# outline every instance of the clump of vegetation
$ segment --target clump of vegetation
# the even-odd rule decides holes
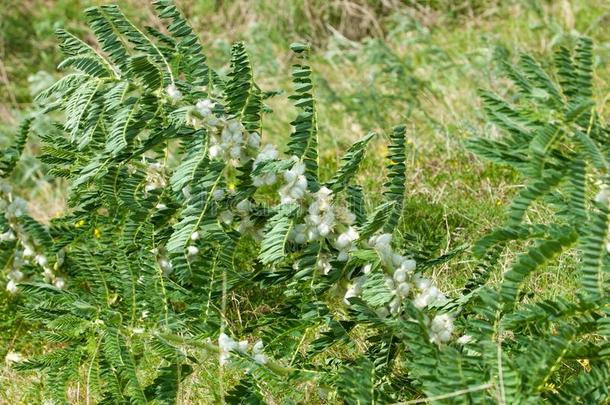
[[[438,265],[449,263],[462,249],[426,259],[397,229],[404,210],[407,145],[404,125],[396,126],[389,137],[386,177],[380,198],[367,198],[356,176],[375,135],[371,133],[350,146],[333,175],[322,178],[319,159],[318,110],[307,45],[295,43],[291,99],[297,112],[285,150],[266,141],[265,128],[274,116],[268,100],[277,95],[258,86],[243,43],[234,43],[227,77],[210,68],[197,36],[170,0],[153,3],[165,29],[137,27],[115,6],[92,7],[85,12],[100,51],[63,29],[56,32],[66,58],[59,67],[71,71],[36,97],[40,108],[22,123],[15,143],[2,154],[0,170],[4,178],[12,174],[29,136],[35,134],[43,144],[38,158],[48,166],[50,175],[67,180],[69,211],[44,226],[28,215],[26,204],[3,182],[0,196],[5,214],[0,220],[0,262],[6,270],[6,289],[22,302],[18,311],[25,321],[41,330],[36,337],[46,343],[43,353],[24,359],[14,353],[8,359],[18,371],[42,370],[46,383],[44,396],[56,401],[175,403],[186,391],[197,390],[196,398],[213,402],[254,403],[277,400],[302,402],[389,403],[420,398],[449,403],[528,403],[540,401],[602,403],[608,398],[608,254],[606,250],[609,204],[606,128],[594,111],[591,40],[582,37],[572,51],[561,47],[555,62],[557,80],[526,54],[515,67],[500,53],[501,64],[519,92],[510,103],[489,91],[482,94],[490,123],[507,132],[504,138],[471,140],[470,149],[496,162],[512,166],[530,180],[511,205],[506,226],[493,230],[472,248],[478,270],[459,294],[444,294],[430,273]],[[572,269],[583,291],[540,301],[525,288],[529,276],[552,264],[560,254],[577,256]],[[500,258],[507,248],[520,252],[505,272]],[[541,222],[529,212],[534,204],[552,213]],[[576,372],[569,372],[572,361],[587,365]],[[206,375],[206,387],[197,387],[199,376]],[[593,202],[587,198],[594,190],[599,192]]]

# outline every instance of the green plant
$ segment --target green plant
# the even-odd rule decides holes
[[[36,96],[41,110],[23,123],[15,144],[3,156],[1,170],[8,177],[17,162],[29,134],[34,131],[43,144],[40,157],[52,175],[69,180],[69,212],[44,227],[27,215],[25,202],[14,196],[9,187],[4,188],[3,266],[11,268],[7,289],[24,300],[24,318],[41,326],[40,337],[52,345],[52,349],[17,365],[21,370],[40,369],[46,373],[51,397],[64,401],[71,385],[83,383],[87,400],[118,402],[175,401],[182,382],[198,364],[220,355],[213,399],[233,395],[224,388],[227,363],[239,353],[252,376],[234,389],[256,391],[261,384],[277,396],[302,394],[279,383],[278,375],[305,381],[331,377],[338,366],[324,367],[314,356],[347,337],[355,322],[343,320],[346,305],[361,293],[370,272],[384,266],[389,284],[394,279],[403,289],[377,298],[377,307],[384,315],[401,313],[401,301],[418,295],[421,309],[445,298],[429,281],[413,271],[416,263],[391,249],[391,234],[401,215],[405,176],[405,127],[397,127],[391,136],[389,172],[383,204],[368,214],[361,187],[351,184],[373,133],[350,147],[335,175],[326,180],[319,178],[316,111],[310,68],[304,64],[309,48],[298,43],[291,46],[299,63],[293,67],[294,94],[290,96],[298,111],[284,160],[272,145],[261,146],[267,94],[256,85],[243,43],[233,45],[230,74],[224,79],[208,67],[197,38],[173,5],[163,0],[154,3],[160,17],[166,22],[167,34],[152,28],[142,31],[125,18],[116,5],[86,9],[87,20],[99,43],[100,52],[63,29],[56,32],[66,57],[59,67],[73,71]],[[249,350],[247,341],[236,342],[230,336],[258,336],[263,339]],[[243,302],[229,307],[228,295],[243,297]],[[307,345],[311,333],[321,330],[323,335]],[[242,315],[242,305],[255,307],[250,316]],[[423,283],[417,288],[405,282],[413,277]],[[253,292],[268,294],[270,299],[259,298]],[[450,330],[438,340],[448,341]],[[261,308],[273,305],[268,314]]]
[[[167,31],[137,28],[113,5],[85,10],[101,51],[65,31],[57,31],[66,60],[59,66],[73,71],[36,97],[41,109],[22,124],[17,141],[0,160],[3,177],[12,173],[30,133],[36,133],[43,145],[40,157],[53,176],[66,178],[70,186],[67,213],[44,226],[27,215],[26,204],[3,183],[0,264],[9,270],[7,288],[21,301],[23,318],[40,329],[37,337],[47,343],[47,351],[14,364],[19,370],[44,370],[49,397],[56,401],[133,402],[174,403],[201,380],[206,387],[196,399],[210,402],[259,403],[275,399],[305,402],[386,403],[425,396],[431,401],[529,403],[546,399],[602,402],[607,396],[608,359],[606,240],[608,191],[601,192],[598,205],[586,202],[585,163],[592,162],[594,174],[606,170],[602,123],[591,112],[591,44],[583,39],[574,59],[565,49],[558,54],[561,91],[531,57],[523,57],[523,72],[503,64],[524,95],[519,108],[512,108],[498,96],[483,94],[492,122],[510,131],[506,140],[474,140],[470,146],[483,155],[515,166],[532,180],[511,206],[508,227],[493,231],[475,246],[474,254],[481,257],[480,270],[459,297],[446,298],[423,272],[452,258],[457,252],[415,263],[413,249],[394,234],[403,210],[406,161],[405,127],[397,126],[390,135],[387,177],[379,206],[368,210],[363,190],[353,179],[375,134],[366,136],[349,148],[335,174],[326,180],[319,177],[317,110],[311,69],[306,65],[308,46],[294,43],[293,100],[297,113],[284,159],[273,145],[263,145],[266,121],[274,118],[265,100],[274,95],[256,85],[244,44],[232,46],[229,76],[223,77],[208,66],[197,37],[170,1],[158,0],[153,4]],[[530,303],[519,293],[527,276],[578,242],[582,253],[583,296]],[[517,258],[498,286],[489,281],[505,245],[516,238],[528,250]],[[557,211],[552,223],[539,224],[522,221],[535,199]],[[562,361],[588,361],[588,369],[566,374]],[[538,367],[523,366],[533,357]]]

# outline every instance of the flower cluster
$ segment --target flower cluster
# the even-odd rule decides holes
[[[433,343],[439,344],[450,340],[453,329],[453,319],[450,315],[446,314],[440,314],[433,318],[429,325],[429,331],[430,341]]]
[[[167,184],[167,179],[164,172],[164,168],[162,164],[158,162],[154,162],[152,163],[148,163],[147,166],[145,192],[148,193],[154,190],[160,189],[164,188]],[[164,209],[164,206],[157,209]]]
[[[307,180],[304,174],[305,172],[305,164],[295,157],[292,158],[295,162],[291,169],[287,170],[283,175],[285,183],[280,189],[279,192],[282,203],[291,203],[299,201],[305,196],[307,189]]]
[[[8,281],[5,289],[11,294],[15,294],[19,291],[18,284],[24,279],[23,266],[30,264],[39,266],[42,270],[42,275],[46,283],[51,283],[56,287],[61,289],[65,287],[65,279],[56,275],[47,258],[42,249],[26,231],[20,219],[27,214],[27,205],[26,201],[18,197],[13,197],[10,187],[4,184],[0,186],[0,206],[4,211],[4,215],[9,225],[9,229],[0,235],[0,242],[15,242],[15,250],[12,260],[12,266],[7,276]],[[58,268],[62,263],[63,255],[58,255],[55,267]]]
[[[236,341],[224,333],[221,333],[218,339],[220,364],[224,365],[228,363],[232,352],[238,352],[244,354],[248,354],[248,340]],[[264,347],[263,342],[260,340],[254,344],[251,351],[251,356],[254,361],[259,364],[263,364],[267,363],[267,356],[263,353]]]
[[[278,159],[279,154],[275,146],[271,144],[267,144],[261,149],[259,153],[256,157],[253,164],[253,168],[256,169],[261,163],[269,161]],[[257,187],[266,186],[264,185],[270,186],[276,183],[277,177],[275,173],[271,172],[261,174],[252,177],[253,185]]]

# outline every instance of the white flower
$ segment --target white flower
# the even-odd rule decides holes
[[[57,277],[54,281],[54,286],[59,289],[63,289],[65,286],[65,280],[61,277]]]
[[[473,341],[474,340],[472,336],[470,335],[462,335],[461,337],[457,339],[457,343],[463,345],[467,344]]]
[[[254,361],[259,364],[266,364],[268,360],[266,356],[263,352],[264,348],[264,343],[260,340],[255,343],[255,344],[252,349],[253,357]]]
[[[199,114],[203,117],[207,117],[211,115],[214,104],[211,100],[207,99],[203,99],[205,100],[201,100],[196,103],[196,108]]]
[[[10,365],[14,363],[18,363],[24,360],[23,356],[20,353],[11,351],[6,354],[5,359],[5,364]]]
[[[40,254],[35,256],[35,260],[38,265],[42,267],[46,266],[48,262],[47,258],[43,255]]]
[[[266,355],[261,353],[262,354],[255,354],[253,357],[254,361],[258,364],[259,364],[263,365],[267,363],[268,359],[267,359]]]
[[[18,287],[15,281],[13,280],[9,280],[6,286],[6,290],[11,294],[16,294],[18,291]]]
[[[297,224],[291,231],[288,238],[298,244],[302,244],[306,242],[307,240],[307,226],[304,224]]]
[[[279,191],[282,203],[291,203],[304,197],[307,187],[307,181],[304,175],[305,169],[305,164],[301,162],[296,162],[291,169],[285,172],[284,175],[285,184]]]
[[[255,168],[259,163],[266,161],[278,159],[279,154],[275,146],[271,144],[266,144],[260,151],[256,157],[253,164]]]
[[[211,159],[214,159],[220,156],[221,152],[221,147],[218,145],[211,145],[209,149],[209,155]]]
[[[327,256],[325,255],[321,255],[317,261],[316,264],[317,269],[321,271],[324,275],[328,275],[331,270],[332,270],[332,266]]]
[[[401,299],[397,296],[395,296],[388,305],[389,309],[389,312],[394,315],[398,314],[400,312],[401,306]]]
[[[156,209],[160,211],[163,210],[167,209],[167,206],[166,205],[162,203],[158,203],[155,207]]]
[[[220,333],[218,340],[219,348],[222,350],[227,351],[231,351],[236,349],[237,347],[237,343],[230,337],[224,333]]]
[[[347,230],[340,235],[334,245],[340,250],[345,250],[351,248],[353,242],[355,242],[360,236],[355,228],[350,226]]]
[[[608,205],[608,204],[610,200],[610,192],[607,187],[603,186],[602,188],[595,197],[595,201],[598,203]]]
[[[277,177],[275,173],[269,172],[268,173],[264,173],[257,176],[253,176],[252,181],[253,179],[253,184],[255,187],[270,186],[276,183],[277,179]]]
[[[24,247],[23,254],[22,252],[23,257],[30,257],[34,255],[34,251],[33,248],[28,245],[25,245]]]
[[[239,350],[241,342],[237,343],[230,337],[224,333],[221,333],[218,338],[218,342],[220,354],[220,363],[223,365],[227,363],[230,357],[230,352],[232,351]],[[246,343],[246,349],[247,347],[247,341]]]
[[[199,253],[199,249],[195,246],[193,245],[189,245],[187,248],[187,255],[189,256],[193,256],[198,254]]]
[[[178,101],[182,96],[182,94],[175,84],[171,83],[173,84],[168,85],[166,89],[166,91],[169,97],[174,101]]]
[[[241,146],[237,145],[235,146],[234,146],[229,149],[229,153],[232,158],[237,159],[241,157],[242,153],[242,151]]]
[[[407,297],[411,288],[411,285],[405,282],[403,282],[399,284],[396,290],[396,293],[403,299]]]
[[[340,234],[335,242],[335,246],[339,251],[340,253],[337,260],[343,261],[347,260],[348,252],[352,249],[354,242],[359,239],[359,235],[356,229],[350,226],[344,233]]]
[[[444,301],[445,297],[439,289],[434,286],[430,286],[422,291],[414,300],[414,304],[416,307],[421,309],[436,303]]]
[[[199,232],[196,231],[192,233],[190,237],[191,240],[194,241],[198,240],[200,237],[200,236]]]
[[[430,325],[429,329],[430,341],[433,343],[439,344],[450,340],[453,329],[453,320],[451,316],[447,314],[442,314],[434,317]]]
[[[359,297],[362,292],[362,287],[367,278],[364,275],[353,280],[353,282],[349,285],[347,290],[344,296],[344,301],[346,305],[350,305],[349,298],[355,297]]]
[[[407,277],[407,272],[405,269],[401,268],[400,268],[395,271],[393,276],[394,280],[398,283],[402,283],[406,281]]]
[[[45,267],[43,273],[42,273],[45,279],[45,282],[50,283],[54,278],[55,277],[51,269],[47,267]]]
[[[395,261],[394,253],[391,247],[392,234],[387,233],[374,236],[369,239],[369,245],[375,249],[379,256],[382,262],[387,266],[394,267],[394,259]]]
[[[173,266],[172,265],[170,261],[166,258],[165,257],[161,257],[158,261],[159,266],[163,271],[165,275],[168,275],[171,271]]]
[[[237,351],[244,354],[247,352],[248,342],[247,340],[242,340],[237,343]]]
[[[9,230],[1,234],[0,235],[0,241],[14,241],[16,238],[15,234],[10,230]]]
[[[9,277],[10,279],[15,281],[16,282],[20,282],[23,278],[24,275],[23,274],[20,270],[15,269],[9,273]]]
[[[253,132],[249,134],[248,141],[248,146],[254,149],[258,149],[260,146],[261,137],[260,136],[257,132]]]

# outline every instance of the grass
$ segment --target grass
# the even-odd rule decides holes
[[[519,179],[513,171],[478,161],[461,144],[469,136],[484,134],[492,136],[495,129],[485,126],[476,89],[488,87],[504,95],[511,90],[506,81],[499,79],[492,58],[497,49],[522,50],[547,58],[555,45],[573,32],[588,34],[595,40],[597,57],[596,82],[601,117],[608,116],[610,87],[610,31],[603,29],[610,21],[606,0],[516,1],[423,1],[411,6],[396,5],[389,9],[375,8],[376,2],[354,2],[365,5],[361,14],[351,15],[333,2],[323,8],[318,1],[290,2],[267,0],[253,3],[236,0],[225,2],[200,1],[195,3],[179,1],[197,31],[201,33],[212,64],[218,68],[227,57],[231,40],[245,40],[262,89],[290,92],[290,42],[307,39],[315,45],[311,64],[316,76],[323,167],[334,168],[348,144],[372,130],[384,136],[394,124],[405,123],[408,129],[410,161],[404,219],[399,229],[407,246],[422,258],[433,258],[469,244],[503,221],[504,206],[519,187]],[[28,108],[33,92],[58,75],[54,68],[60,57],[52,32],[58,26],[65,26],[90,39],[81,20],[81,8],[99,1],[55,0],[16,1],[0,12],[0,147],[8,143],[23,111]],[[43,167],[29,156],[36,154],[37,146],[34,141],[13,180],[30,202],[33,216],[45,221],[64,210],[63,185],[47,179]],[[0,368],[0,403],[39,402],[40,376],[18,376],[8,367]],[[575,283],[569,268],[575,257],[568,255],[529,282],[531,290],[543,297],[571,290]],[[0,298],[0,359],[10,350],[29,352],[36,343],[10,316],[11,303],[4,294]],[[473,271],[469,255],[460,255],[449,263],[435,268],[435,277],[449,294],[455,293]],[[269,99],[275,117],[265,122],[265,138],[275,141],[286,140],[294,112],[284,96]],[[384,143],[377,140],[358,179],[370,192],[379,188],[383,170]],[[133,0],[120,3],[135,21],[156,23],[147,5]],[[192,389],[183,395],[184,403],[205,394],[207,384],[193,380]]]

